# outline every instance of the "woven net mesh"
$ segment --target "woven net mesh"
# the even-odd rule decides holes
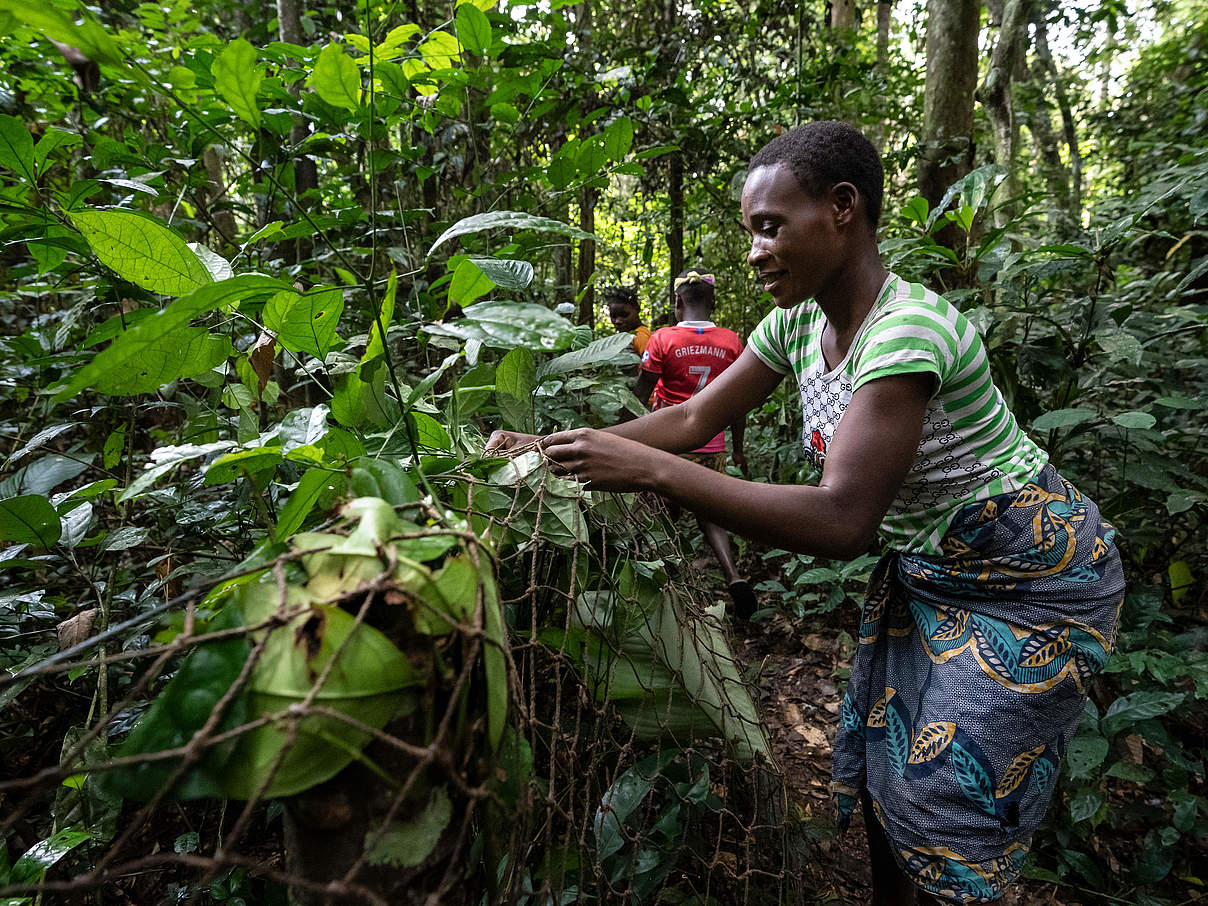
[[[354,504],[317,531],[296,535],[276,556],[130,616],[48,658],[2,678],[9,723],[32,722],[57,697],[70,715],[34,728],[21,775],[0,780],[4,836],[57,840],[64,854],[43,879],[14,877],[0,897],[42,892],[46,902],[534,903],[798,903],[803,842],[787,811],[783,778],[772,759],[744,668],[731,654],[723,602],[694,567],[675,524],[655,497],[591,494],[545,470],[535,452],[506,464],[426,476],[428,492]],[[72,688],[81,675],[106,687],[90,697]]]

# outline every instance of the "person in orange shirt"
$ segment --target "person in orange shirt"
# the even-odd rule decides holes
[[[651,329],[642,323],[637,293],[633,287],[619,286],[602,288],[601,294],[608,309],[611,322],[618,332],[630,332],[634,334],[633,347],[636,354],[642,356],[651,335]]]

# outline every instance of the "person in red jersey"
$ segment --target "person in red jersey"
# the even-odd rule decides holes
[[[731,330],[717,326],[710,320],[715,304],[714,276],[690,268],[676,278],[674,284],[676,325],[660,328],[652,334],[643,354],[635,395],[656,410],[684,403],[705,387],[735,361],[743,350],[742,339]],[[755,609],[755,598],[749,582],[740,575],[734,563],[729,537],[723,528],[698,517],[702,532],[720,565],[738,616],[748,620]],[[683,456],[724,474],[726,467],[726,446],[724,429],[703,446]],[[745,422],[745,418],[732,425],[734,463],[745,473],[746,463],[743,446]]]

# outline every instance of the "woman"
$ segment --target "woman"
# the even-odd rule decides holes
[[[874,574],[862,615],[860,639],[835,741],[833,792],[843,822],[861,801],[869,834],[875,904],[996,900],[1014,878],[1051,797],[1061,755],[1082,714],[1087,685],[1109,654],[1125,583],[1111,527],[1100,521],[1097,507],[1056,474],[1043,451],[1021,431],[990,378],[985,348],[970,324],[941,297],[884,270],[875,237],[884,177],[877,152],[863,136],[844,124],[820,121],[774,138],[753,158],[742,196],[742,219],[752,239],[749,260],[776,303],[736,363],[691,401],[603,431],[575,430],[541,439],[548,458],[595,490],[655,490],[727,529],[801,552],[849,559],[867,551],[879,529],[889,548]],[[817,487],[759,484],[716,473],[671,454],[694,447],[763,401],[787,373],[801,388],[806,452],[823,471]],[[497,431],[487,446],[500,451],[532,438]]]

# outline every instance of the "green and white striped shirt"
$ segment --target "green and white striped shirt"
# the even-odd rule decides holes
[[[854,393],[870,381],[893,374],[930,373],[937,376],[937,388],[926,409],[921,441],[912,466],[880,526],[894,549],[936,555],[949,524],[964,505],[1019,488],[1034,478],[1049,458],[1020,428],[992,380],[984,344],[974,328],[956,308],[936,293],[891,274],[841,364],[827,372],[820,344],[826,317],[814,301],[770,312],[751,335],[748,345],[765,364],[781,374],[793,374],[799,385],[804,419],[804,447],[820,469],[836,428]]]

